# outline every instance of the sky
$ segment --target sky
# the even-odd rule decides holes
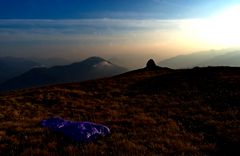
[[[152,57],[159,60],[173,56],[192,52],[212,49],[235,48],[240,44],[240,33],[238,29],[240,26],[239,18],[240,20],[240,0],[134,0],[0,0],[0,56],[37,57],[61,57],[74,60],[82,59],[91,56],[100,56],[113,60],[119,58],[128,58],[132,63],[134,59],[141,61],[147,58]]]

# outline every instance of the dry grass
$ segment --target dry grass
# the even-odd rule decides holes
[[[141,70],[111,78],[84,82],[80,83],[58,85],[26,90],[17,91],[0,96],[0,155],[52,155],[112,155],[116,156],[129,155],[193,155],[197,156],[204,155],[228,155],[239,154],[240,128],[240,116],[239,112],[240,90],[240,69],[230,68],[204,68],[198,69],[173,71],[165,69],[154,71],[149,71]],[[52,132],[47,129],[41,127],[39,123],[42,119],[54,116],[59,116],[67,119],[79,121],[90,121],[107,125],[111,128],[112,134],[108,137],[99,139],[98,141],[92,143],[84,144],[74,142],[57,133]]]

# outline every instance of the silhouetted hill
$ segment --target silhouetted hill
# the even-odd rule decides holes
[[[29,58],[32,60],[36,62],[37,62],[43,66],[48,67],[52,67],[58,65],[66,65],[72,63],[72,61],[62,58],[56,57],[52,57],[54,58]]]
[[[39,86],[43,85],[52,84],[71,82],[76,82],[86,80],[94,79],[98,78],[107,77],[115,75],[120,74],[127,71],[127,69],[115,65],[99,57],[92,57],[80,62],[74,63],[69,65],[61,66],[56,66],[49,68],[42,67],[40,68],[35,68],[19,76],[9,80],[4,83],[0,86],[0,90],[4,91],[6,90],[10,90],[23,88]]]
[[[24,73],[25,72],[36,66],[40,66],[38,65],[40,64],[33,61],[24,58],[8,57],[1,57],[0,60],[0,83],[2,83],[7,80],[14,77]]]
[[[233,51],[235,52],[230,52],[225,54],[221,54],[211,59],[209,59],[202,63],[202,64],[206,66],[206,65],[213,66],[227,66],[236,67],[240,67],[240,51]]]
[[[145,68],[129,72],[113,77],[82,82],[48,86],[37,88],[14,91],[9,93],[0,95],[1,110],[0,115],[0,155],[136,155],[140,156],[151,155],[194,155],[198,156],[207,155],[239,155],[240,133],[239,125],[240,123],[240,68],[226,67],[214,67],[174,70],[167,68],[159,68]],[[107,126],[111,129],[111,135],[92,143],[84,144],[74,142],[60,134],[41,127],[38,123],[44,118],[59,116],[66,119],[77,121],[90,121],[103,124]],[[98,58],[91,58],[90,60],[83,62],[83,64],[94,65],[98,62]]]
[[[240,51],[227,51],[222,50],[218,51],[211,51],[194,53],[186,55],[181,55],[168,59],[164,60],[159,63],[160,66],[163,66],[176,69],[183,68],[190,68],[198,66],[202,67],[213,66],[226,66],[239,67],[240,65],[240,61],[239,63],[240,57]]]

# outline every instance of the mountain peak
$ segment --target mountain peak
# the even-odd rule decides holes
[[[90,57],[82,61],[81,64],[84,64],[88,66],[96,67],[100,66],[98,67],[106,66],[104,67],[109,66],[113,65],[112,63],[100,57],[94,56],[92,57]]]
[[[9,80],[0,86],[0,90],[4,91],[9,90],[32,87],[44,85],[62,83],[75,82],[87,80],[100,78],[114,76],[112,75],[117,75],[127,71],[127,69],[117,66],[113,64],[106,60],[99,57],[91,57],[81,62],[77,62],[69,65],[57,66],[56,66],[49,68],[35,68],[21,75]]]
[[[94,57],[90,57],[84,60],[85,63],[85,61],[88,62],[99,62],[106,61],[106,60],[102,58],[97,56],[92,56]]]

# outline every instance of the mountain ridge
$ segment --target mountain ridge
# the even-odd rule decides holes
[[[7,80],[14,77],[24,73],[25,72],[29,70],[34,67],[39,66],[40,64],[29,59],[24,58],[14,57],[6,56],[8,57],[0,57],[0,83],[2,83]]]
[[[35,68],[17,77],[11,79],[0,85],[0,90],[5,91],[15,89],[19,89],[29,87],[34,87],[44,85],[60,83],[74,82],[87,80],[116,75],[127,71],[127,69],[115,65],[99,57],[91,57],[83,61],[74,63],[67,65],[63,65],[51,67],[50,68],[42,67]],[[102,65],[97,67],[100,63],[105,63]],[[107,65],[104,64],[106,63]]]
[[[158,63],[160,66],[164,66],[175,69],[186,68],[192,68],[198,66],[202,67],[213,66],[232,66],[232,67],[236,66],[240,66],[240,64],[238,60],[240,59],[240,51],[236,50],[214,50],[210,51],[200,52],[183,55],[180,55],[161,61]]]

